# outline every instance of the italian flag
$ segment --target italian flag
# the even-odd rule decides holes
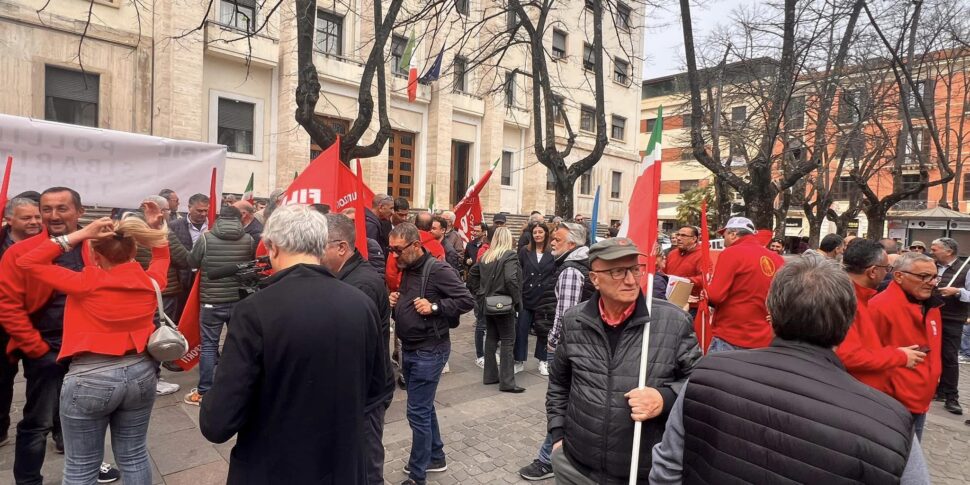
[[[416,98],[418,76],[417,69],[417,60],[415,55],[416,45],[416,40],[413,28],[409,40],[406,46],[399,65],[399,69],[408,69],[408,82],[407,89],[409,102],[414,102]]]
[[[430,195],[428,203],[428,210],[433,213],[436,209],[434,184],[431,185]]]
[[[244,200],[250,203],[254,203],[254,174],[252,172],[245,190],[242,196],[242,200]]]
[[[631,199],[627,205],[627,212],[622,222],[618,236],[630,238],[637,246],[642,253],[650,255],[645,262],[650,277],[646,278],[643,283],[652,282],[652,277],[656,269],[656,258],[654,254],[654,247],[657,241],[658,233],[658,223],[659,198],[661,174],[661,164],[663,119],[662,106],[658,110],[657,117],[647,147],[646,154],[642,157]]]

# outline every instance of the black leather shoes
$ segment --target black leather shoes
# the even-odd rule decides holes
[[[953,414],[958,415],[962,415],[963,411],[961,406],[956,398],[949,398],[945,400],[944,409]]]
[[[525,391],[525,388],[519,387],[513,387],[515,388],[507,389],[501,389],[502,392],[517,393],[521,393]]]

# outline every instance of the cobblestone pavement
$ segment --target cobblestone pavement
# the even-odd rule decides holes
[[[453,331],[453,349],[450,365],[451,372],[443,376],[437,395],[437,411],[448,462],[448,471],[429,475],[429,484],[455,484],[535,483],[551,485],[554,481],[528,482],[518,477],[517,470],[533,460],[545,433],[544,398],[546,379],[538,374],[535,359],[530,359],[525,372],[516,375],[517,383],[528,390],[521,394],[500,393],[495,386],[481,385],[481,370],[474,364],[473,323],[467,315],[459,328]],[[207,442],[198,431],[198,408],[181,403],[182,395],[196,384],[197,372],[175,374],[163,370],[163,378],[182,385],[183,391],[157,399],[149,431],[149,446],[155,483],[176,484],[224,484],[228,468],[228,456],[234,441],[218,445]],[[924,448],[934,483],[952,485],[970,484],[970,428],[963,423],[970,415],[970,366],[962,366],[961,389],[969,416],[956,417],[943,410],[941,403],[934,403],[924,433]],[[405,416],[405,394],[399,390],[388,413],[384,439],[386,450],[385,479],[388,484],[398,484],[407,477],[402,471],[407,460],[410,444],[410,431]],[[54,453],[53,445],[49,444],[47,459],[43,470],[46,484],[60,484],[63,456]],[[0,447],[0,485],[12,484],[13,443]],[[24,386],[21,375],[16,383],[13,422],[19,422],[23,402]],[[109,444],[106,461],[113,462]]]

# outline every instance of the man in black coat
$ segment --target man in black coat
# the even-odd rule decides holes
[[[378,194],[374,197],[372,209],[365,208],[365,225],[368,238],[373,239],[380,245],[383,254],[387,254],[388,242],[388,236],[391,230],[392,226],[390,219],[393,212],[394,200],[386,194]]]
[[[238,434],[236,444],[231,451],[228,484],[307,483],[366,484],[365,414],[386,399],[386,353],[381,342],[380,317],[373,301],[362,291],[339,281],[325,268],[317,264],[324,256],[328,235],[325,216],[300,204],[277,208],[262,235],[272,264],[277,270],[263,290],[239,303],[229,328],[215,383],[201,402],[200,429],[208,440],[221,443]]]
[[[549,432],[553,443],[552,464],[557,480],[563,483],[617,485],[629,483],[635,420],[643,423],[638,469],[640,481],[645,483],[650,467],[650,449],[662,439],[667,416],[681,388],[701,356],[694,334],[692,322],[687,313],[664,301],[654,301],[649,313],[639,284],[645,273],[637,247],[628,238],[611,238],[595,244],[589,251],[591,266],[589,276],[597,290],[590,299],[567,310],[563,316],[563,329],[550,372],[546,402]],[[649,328],[649,361],[644,387],[639,387],[639,372],[644,328]]]
[[[410,476],[402,485],[424,485],[427,472],[443,471],[447,468],[434,405],[435,394],[442,371],[449,358],[451,346],[449,335],[450,324],[475,306],[474,299],[454,269],[433,257],[423,248],[417,227],[410,223],[401,223],[390,232],[389,250],[397,255],[397,263],[403,274],[398,292],[391,293],[390,302],[396,323],[395,331],[402,344],[402,369],[407,387],[407,416],[412,432],[411,454],[405,470]]]
[[[384,399],[366,411],[365,434],[365,454],[368,485],[383,485],[384,448],[382,442],[385,412],[391,403],[394,391],[393,371],[388,350],[390,335],[390,313],[389,294],[383,278],[360,254],[354,247],[356,232],[353,220],[341,214],[327,214],[328,232],[328,241],[323,263],[339,280],[361,290],[375,303],[380,318],[381,330],[382,356],[386,367],[386,377],[383,383],[385,394]],[[375,383],[378,387],[382,383]]]

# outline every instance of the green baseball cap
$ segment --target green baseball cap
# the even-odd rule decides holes
[[[610,261],[631,256],[639,256],[643,255],[631,239],[622,237],[609,238],[596,243],[589,250],[588,256],[590,262],[599,259]]]

